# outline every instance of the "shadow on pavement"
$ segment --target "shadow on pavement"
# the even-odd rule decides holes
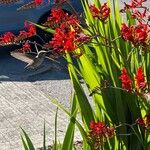
[[[19,81],[17,82],[28,81],[33,82],[39,80],[37,81],[44,80],[62,80],[69,79],[69,76],[66,68],[60,67],[62,69],[55,69],[49,70],[45,72],[37,74],[35,74],[35,71],[27,70],[24,69],[24,68],[26,65],[26,63],[24,63],[10,56],[9,52],[7,50],[5,53],[3,49],[3,52],[0,52],[0,81],[4,82],[5,81]],[[50,65],[56,64],[52,61],[45,59],[43,65],[47,66],[47,65],[51,66]],[[62,66],[66,66],[64,60],[58,60],[60,61]],[[59,64],[56,65],[60,66],[59,65]]]

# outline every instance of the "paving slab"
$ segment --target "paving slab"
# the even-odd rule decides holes
[[[49,95],[59,100],[64,106],[69,108],[70,106],[71,88],[71,84],[67,74],[60,70],[54,70],[45,73],[32,76],[25,78],[21,78],[25,76],[24,66],[26,65],[12,58],[8,55],[0,58],[0,82],[1,80],[0,87],[0,150],[19,150],[23,149],[20,136],[21,130],[20,126],[28,133],[36,148],[42,147],[43,139],[43,125],[45,119],[46,127],[47,145],[52,144],[54,139],[54,133],[56,106],[52,103],[48,97]],[[61,142],[63,140],[65,132],[67,126],[68,118],[66,114],[60,110],[58,112],[58,138]],[[79,140],[82,138],[77,131],[75,140]]]

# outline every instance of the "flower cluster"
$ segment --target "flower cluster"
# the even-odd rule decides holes
[[[107,3],[104,3],[103,5],[98,8],[94,5],[90,5],[90,9],[91,13],[94,18],[98,18],[99,20],[104,21],[109,17],[110,13],[110,9],[107,5]]]
[[[18,43],[18,42],[30,37],[35,35],[36,33],[36,28],[35,26],[30,24],[26,22],[25,23],[25,29],[27,30],[20,31],[18,36],[17,36],[10,32],[7,32],[2,35],[1,34],[0,41],[0,45],[6,45],[11,44]]]
[[[143,7],[143,3],[147,1],[148,0],[131,0],[130,4],[128,4],[124,2],[125,6],[122,10],[123,11],[136,9],[135,8]]]
[[[36,35],[36,27],[34,25],[30,24],[26,21],[25,22],[25,26],[26,32],[25,30],[21,31],[20,32],[17,38],[18,41],[19,39],[19,41],[33,36]]]
[[[31,47],[29,43],[28,42],[27,40],[23,45],[22,48],[22,52],[30,52],[31,51]]]
[[[147,130],[150,131],[150,115],[146,115],[142,118],[138,118],[136,121],[136,125],[137,124],[143,127]]]
[[[122,75],[118,78],[121,80],[122,84],[122,88],[128,91],[131,91],[132,89],[132,81],[129,76],[127,71],[126,68],[123,68],[121,74]]]
[[[68,28],[63,24],[59,27],[61,28],[57,28],[55,31],[54,37],[53,37],[51,42],[50,40],[50,45],[53,47],[55,52],[58,53],[62,53],[66,51],[70,53],[71,52],[72,52],[77,48],[84,43],[89,42],[91,39],[91,37],[82,33],[78,33],[77,31],[72,28]]]
[[[14,50],[16,51],[14,52],[25,53],[31,52],[31,47],[28,41],[24,42],[26,43],[22,43],[22,47],[18,49]]]
[[[50,43],[52,47],[53,47],[56,52],[60,53],[66,50],[69,52],[72,52],[75,48],[74,43],[75,35],[75,31],[70,31],[68,32],[65,28],[61,27],[62,28],[57,28],[53,38],[51,42]]]
[[[52,8],[50,15],[47,19],[47,21],[42,25],[53,28],[54,29],[55,29],[61,26],[61,24],[65,24],[65,26],[69,26],[67,27],[73,26],[73,28],[77,28],[79,26],[77,25],[81,23],[80,22],[77,18],[77,16],[73,15],[69,15],[68,13],[63,10],[59,8]]]
[[[147,24],[143,24],[139,23],[138,25],[128,27],[126,24],[122,24],[121,31],[122,38],[127,41],[133,42],[131,43],[136,46],[139,45],[144,45],[142,46],[146,45],[149,37],[149,33],[150,31]]]
[[[149,41],[150,37],[150,27],[149,23],[150,19],[150,13],[148,8],[143,6],[143,2],[147,1],[145,0],[132,0],[130,4],[126,4],[125,2],[125,7],[120,11],[123,12],[130,11],[132,17],[136,20],[137,24],[131,25],[129,26],[124,23],[122,24],[121,29],[121,34],[123,39],[127,41],[130,41],[133,45],[137,46],[141,46],[142,45],[146,51],[146,46],[147,48],[150,43]]]
[[[98,149],[106,142],[107,142],[108,139],[113,137],[115,134],[115,128],[113,127],[109,127],[104,124],[106,123],[100,122],[91,121],[90,124],[90,129],[88,137],[90,144],[92,144],[94,150]]]
[[[51,23],[55,24],[55,28],[56,26],[54,37],[53,36],[52,41],[49,42],[50,46],[52,46],[55,52],[58,53],[62,53],[66,51],[71,52],[72,52],[83,43],[85,43],[91,40],[91,37],[82,33],[81,29],[79,26],[80,22],[77,17],[78,16],[73,15],[69,15],[68,13],[63,11],[62,9],[54,8],[53,8],[51,12],[50,18],[49,16],[47,20],[47,24],[51,25]]]
[[[9,32],[7,32],[1,36],[0,39],[0,44],[2,45],[4,43],[13,43],[14,42],[16,37],[13,33]]]
[[[145,80],[143,71],[142,67],[139,67],[137,70],[135,80],[136,78],[136,85],[137,89],[141,89],[141,90],[145,88],[147,84],[147,82]]]
[[[47,21],[50,22],[48,21],[52,21],[56,23],[61,23],[65,21],[67,19],[68,21],[69,14],[64,12],[62,9],[58,8],[52,8],[51,12],[50,17],[48,17]]]
[[[34,0],[35,5],[38,6],[42,5],[44,1],[45,0]]]
[[[147,84],[147,81],[146,83],[142,67],[140,66],[137,70],[135,78],[136,84],[136,91],[140,92],[146,88]],[[127,68],[123,68],[121,74],[119,78],[120,79],[122,84],[122,88],[126,90],[131,92],[133,89],[132,85],[132,81],[128,74],[127,70],[125,69]]]

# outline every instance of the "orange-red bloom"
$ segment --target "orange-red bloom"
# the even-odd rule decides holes
[[[59,29],[58,27],[55,31],[54,37],[51,39],[53,40],[48,43],[53,47],[55,52],[60,53],[64,53],[62,52],[68,51],[69,53],[72,52],[79,47],[84,44],[90,41],[91,39],[92,41],[92,36],[89,36],[82,33],[78,32],[78,30],[75,30],[70,28],[64,24],[62,24]]]
[[[149,31],[150,31],[148,28],[148,24],[144,24],[140,23],[139,24],[135,26],[130,26],[129,28],[126,24],[122,24],[121,31],[122,38],[125,40],[132,42],[132,44],[137,45],[145,45],[147,43],[147,39],[149,35]]]
[[[128,91],[131,91],[132,89],[132,81],[129,76],[126,69],[124,68],[123,67],[121,74],[122,75],[118,78],[121,80],[122,84],[122,88]]]
[[[149,31],[148,29],[148,25],[146,24],[139,24],[136,26],[135,27],[132,34],[133,34],[134,39],[132,40],[134,40],[133,43],[134,45],[138,44],[142,44],[142,45],[146,44]]]
[[[104,21],[109,17],[110,13],[110,9],[107,5],[107,3],[105,3],[99,8],[98,8],[94,5],[90,5],[90,10],[93,16],[94,17],[100,19],[102,21]]]
[[[133,27],[129,27],[124,23],[123,22],[121,29],[121,33],[122,37],[124,40],[133,41],[133,37],[132,33]]]
[[[25,44],[23,44],[22,49],[23,52],[30,52],[31,51],[31,47],[29,43],[27,42],[29,41],[25,42]]]
[[[44,1],[42,0],[34,0],[34,1],[37,7],[38,6],[40,5],[43,4]]]
[[[145,80],[143,70],[141,66],[140,66],[137,71],[136,74],[136,78],[135,76],[136,82],[136,86],[138,89],[142,89],[146,87],[147,83]]]
[[[74,44],[75,36],[75,32],[73,31],[69,31],[69,32],[64,28],[57,28],[53,38],[51,42],[50,43],[52,47],[53,47],[56,52],[60,53],[65,51],[66,49],[68,52],[72,52],[75,48]]]
[[[89,142],[92,144],[94,149],[97,149],[106,142],[108,138],[112,138],[115,134],[115,129],[114,127],[110,127],[106,126],[104,122],[100,122],[100,121],[98,122],[92,121],[90,122],[90,126],[89,137],[88,135],[89,139]]]
[[[11,32],[7,32],[3,34],[0,38],[0,44],[1,44],[4,45],[2,44],[13,43],[15,40],[16,36],[12,33]]]
[[[123,7],[125,8],[121,10],[125,11],[129,9],[133,9],[132,10],[139,7],[142,7],[144,2],[148,1],[146,0],[131,0],[130,4],[128,4],[124,2],[125,7]]]
[[[139,118],[136,120],[136,124],[137,124],[143,127],[147,130],[150,130],[150,114],[149,116],[148,114],[143,117],[145,118]]]
[[[69,14],[64,12],[62,9],[56,8],[52,8],[51,12],[50,17],[48,17],[47,21],[52,21],[56,23],[61,23],[65,21],[66,20],[68,20]]]

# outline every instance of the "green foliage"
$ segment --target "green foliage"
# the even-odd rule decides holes
[[[135,88],[133,92],[128,91],[122,88],[119,79],[122,68],[126,68],[133,80],[135,76],[137,68],[142,65],[144,69],[144,73],[148,83],[150,82],[149,74],[150,74],[150,53],[141,53],[140,47],[134,45],[122,39],[120,34],[120,30],[122,22],[122,17],[119,8],[118,0],[108,1],[111,13],[107,21],[103,21],[92,16],[87,0],[81,0],[85,16],[85,18],[88,28],[82,28],[83,33],[93,36],[98,35],[89,42],[89,43],[77,48],[73,53],[77,54],[82,51],[84,53],[76,60],[77,64],[77,67],[72,60],[71,55],[66,49],[64,56],[68,64],[68,69],[74,92],[74,94],[71,102],[72,106],[70,111],[64,107],[56,100],[50,97],[51,101],[68,115],[70,119],[65,136],[61,149],[64,150],[69,150],[73,149],[75,126],[78,127],[83,139],[83,144],[84,150],[92,150],[90,143],[89,145],[90,122],[93,121],[97,122],[100,121],[104,122],[110,126],[114,126],[116,130],[116,136],[110,139],[106,142],[101,144],[100,148],[108,150],[110,149],[117,150],[148,150],[150,146],[150,137],[149,132],[135,124],[136,119],[150,113],[150,105],[148,101],[137,92],[139,91]],[[34,149],[32,142],[27,135],[23,129],[23,131],[25,138],[21,137],[25,150],[29,150],[29,146]],[[129,12],[126,13],[128,25],[134,25],[135,21]],[[89,91],[86,94],[79,80],[78,73],[81,76]],[[40,25],[34,24],[38,27],[50,33],[55,33],[55,31]],[[94,0],[95,7],[100,7],[101,5],[100,0]],[[54,150],[58,149],[57,137],[57,133],[55,137]],[[82,125],[76,118],[78,111],[82,119]],[[94,108],[91,104],[87,95],[91,95],[92,103],[94,103]],[[55,134],[56,132],[57,124],[55,121]],[[137,85],[134,80],[133,86]],[[149,84],[148,89],[149,91]],[[57,119],[57,112],[56,117]]]
[[[35,149],[32,142],[29,137],[28,134],[23,130],[25,129],[22,129],[23,135],[24,136],[21,135],[22,142],[24,147],[24,150],[35,150]]]

